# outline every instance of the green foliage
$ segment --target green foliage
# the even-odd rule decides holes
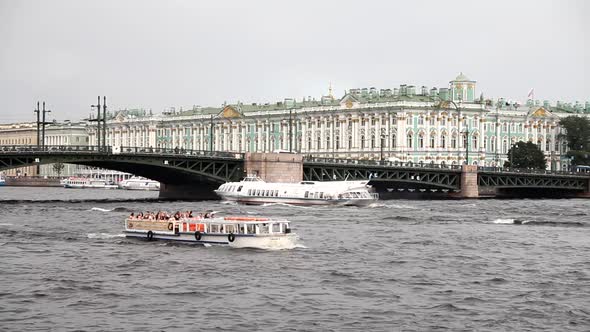
[[[560,136],[566,138],[568,147],[570,150],[577,151],[590,151],[590,121],[587,117],[571,116],[560,119],[560,126],[566,129],[566,134]]]
[[[520,141],[511,148],[508,153],[509,161],[505,163],[505,167],[541,169],[546,169],[546,162],[545,157],[543,153],[539,148],[539,147],[531,142],[526,142]]]
[[[571,150],[566,153],[567,157],[572,158],[572,165],[590,165],[590,152],[584,151],[573,151]]]
[[[66,166],[62,163],[54,163],[53,166],[53,170],[59,175],[57,176],[61,176],[61,173],[65,167]]]

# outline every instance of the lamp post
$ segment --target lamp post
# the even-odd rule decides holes
[[[37,107],[34,111],[35,114],[36,112],[37,118],[36,126],[37,134],[37,148],[39,148],[41,143],[40,140],[40,104],[41,103],[37,102]]]
[[[46,143],[45,136],[45,127],[47,123],[46,124],[45,114],[51,112],[50,110],[46,110],[45,107],[45,102],[43,102],[42,119],[42,138],[41,136],[42,142],[42,148],[45,149],[45,141]]]
[[[381,140],[380,147],[380,161],[383,162],[383,154],[384,144],[384,140],[386,137],[385,133],[380,135]]]
[[[513,165],[514,161],[513,157],[514,151],[514,146],[512,142],[511,135],[511,130],[512,122],[509,122],[508,127],[509,140],[510,144],[510,154],[509,158],[510,162],[510,167],[513,168],[515,167]]]
[[[468,161],[469,153],[469,125],[470,124],[466,123],[465,133],[465,137],[466,155],[466,165],[469,165],[469,159]]]
[[[441,101],[439,105],[439,107],[449,109],[451,109],[447,106],[451,105],[454,107],[457,112],[458,115],[457,120],[457,133],[460,134],[461,132],[460,123],[461,125],[461,112],[460,108],[454,101],[450,100],[446,101]],[[456,140],[457,158],[457,165],[460,165],[460,153],[461,151],[459,145],[460,140],[458,139]],[[452,141],[452,137],[451,135],[451,139]]]

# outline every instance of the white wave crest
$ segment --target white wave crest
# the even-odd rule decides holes
[[[117,234],[99,233],[88,233],[87,236],[90,239],[108,239],[112,238],[125,237],[125,234]]]
[[[14,224],[10,223],[0,223],[0,226],[14,226]]]
[[[95,207],[94,207],[89,210],[91,211],[95,211],[106,212],[110,212],[113,210],[106,209]]]
[[[496,219],[492,221],[488,221],[487,223],[500,224],[514,224],[515,220],[516,219]]]
[[[307,209],[314,208],[310,206],[297,205],[293,204],[281,203],[265,203],[261,205],[262,207],[273,206],[281,206],[297,208]],[[315,206],[318,207],[320,206]]]

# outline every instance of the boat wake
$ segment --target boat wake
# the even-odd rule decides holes
[[[87,211],[91,211],[108,212],[131,212],[134,211],[124,207],[118,207],[111,209],[107,209],[96,207],[94,207]]]
[[[95,211],[106,212],[110,212],[114,210],[105,209],[96,207],[91,208],[89,211]]]
[[[0,223],[0,226],[14,226],[14,224],[8,223]]]
[[[524,225],[549,226],[577,227],[589,227],[590,224],[582,222],[555,221],[545,221],[529,220],[519,219],[501,218],[490,221],[486,221],[483,223],[496,224]]]
[[[295,204],[280,203],[266,203],[261,205],[262,207],[275,206],[280,206],[291,207],[307,209],[314,208],[310,206],[294,205]],[[317,207],[322,207],[320,206],[314,206]]]
[[[125,234],[117,234],[99,233],[88,233],[87,236],[87,238],[92,239],[107,239],[116,238],[125,237]]]

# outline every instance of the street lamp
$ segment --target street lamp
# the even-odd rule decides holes
[[[450,109],[448,105],[452,105],[455,109],[456,110],[458,115],[457,120],[457,131],[460,136],[461,132],[460,128],[461,120],[461,112],[460,108],[454,101],[450,100],[446,101],[442,101],[438,104],[440,108]],[[460,165],[460,153],[459,144],[460,140],[458,138],[457,141],[457,164]],[[467,139],[467,132],[466,134],[466,141]],[[468,150],[465,151],[468,153]]]
[[[380,135],[381,140],[380,147],[380,161],[383,162],[383,155],[384,141],[386,137],[385,133]]]

